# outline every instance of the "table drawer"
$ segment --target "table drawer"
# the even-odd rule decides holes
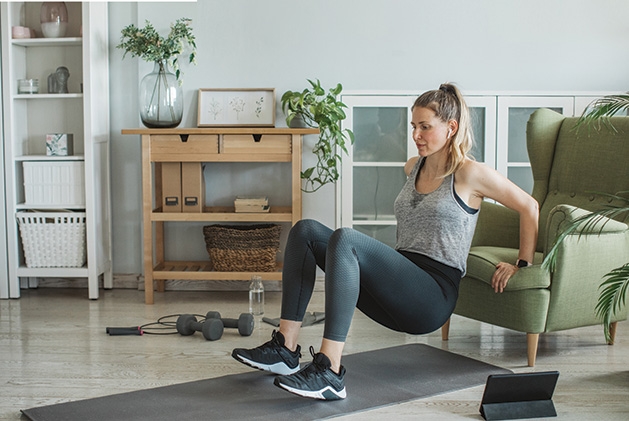
[[[274,154],[291,155],[291,135],[257,134],[247,134],[245,135],[224,135],[221,143],[220,152],[227,154]]]
[[[151,135],[151,161],[171,162],[192,161],[199,162],[210,161],[216,158],[218,152],[218,135],[212,134],[203,134],[179,135],[174,134],[170,135]]]

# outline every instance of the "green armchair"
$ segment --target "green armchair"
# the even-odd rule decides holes
[[[454,313],[483,322],[527,333],[528,365],[535,366],[539,334],[599,324],[603,323],[596,317],[595,308],[603,275],[629,261],[629,221],[610,220],[601,224],[594,234],[569,235],[561,244],[553,273],[540,265],[566,223],[589,211],[599,209],[609,203],[608,197],[596,193],[616,193],[629,190],[629,117],[613,118],[613,129],[604,126],[599,130],[580,128],[577,133],[574,128],[578,118],[569,118],[548,109],[540,109],[532,114],[527,125],[527,146],[534,179],[533,196],[540,204],[540,224],[536,255],[532,266],[520,270],[512,277],[503,293],[495,293],[491,287],[491,277],[498,261],[515,262],[518,256],[519,234],[518,214],[500,205],[489,202],[483,202],[468,261],[467,273],[461,282],[458,302]],[[627,307],[611,321],[615,322],[627,319]],[[442,329],[442,338],[447,341],[450,327],[449,321]]]

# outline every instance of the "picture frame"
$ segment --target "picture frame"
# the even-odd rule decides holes
[[[275,127],[275,111],[276,105],[275,88],[233,88],[200,88],[198,94],[198,104],[197,127]]]

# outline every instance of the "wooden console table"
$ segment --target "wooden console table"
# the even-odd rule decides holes
[[[303,135],[319,133],[317,129],[266,128],[180,128],[176,129],[124,129],[121,134],[140,135],[142,144],[143,224],[143,251],[146,304],[154,304],[154,280],[157,280],[157,291],[164,292],[164,280],[170,279],[187,280],[249,280],[252,272],[219,272],[211,270],[210,262],[166,261],[164,250],[164,223],[169,221],[188,222],[210,221],[221,222],[289,222],[293,225],[302,217],[301,182],[301,148]],[[161,176],[162,164],[168,162],[184,163],[191,162],[203,163],[222,162],[290,162],[292,167],[291,176],[291,206],[272,207],[270,213],[235,213],[234,207],[215,207],[202,205],[202,212],[164,212],[162,205],[164,199]],[[281,280],[281,267],[277,271],[257,273],[265,280]]]

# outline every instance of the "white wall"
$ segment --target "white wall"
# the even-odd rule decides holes
[[[361,90],[422,92],[446,81],[456,82],[465,91],[626,91],[629,87],[629,24],[629,2],[621,0],[388,0],[199,0],[189,3],[110,3],[110,51],[114,248],[114,273],[142,273],[140,147],[139,137],[119,135],[122,128],[140,127],[137,106],[137,86],[142,76],[151,70],[151,65],[128,57],[121,61],[123,51],[115,49],[122,28],[131,23],[142,26],[147,18],[157,29],[166,31],[170,23],[181,17],[191,17],[198,48],[198,66],[183,66],[186,107],[182,127],[196,127],[196,89],[215,87],[275,87],[278,99],[284,91],[303,89],[307,78],[319,78],[327,88],[341,82],[347,91]],[[168,231],[177,247],[169,247],[169,253],[203,259],[205,252],[199,227],[187,226]],[[334,225],[334,188],[328,187],[322,191],[304,196],[304,217],[315,218]],[[231,193],[230,182],[215,194],[225,198]],[[278,108],[277,126],[286,126]],[[305,156],[305,164],[311,162],[311,156]]]

